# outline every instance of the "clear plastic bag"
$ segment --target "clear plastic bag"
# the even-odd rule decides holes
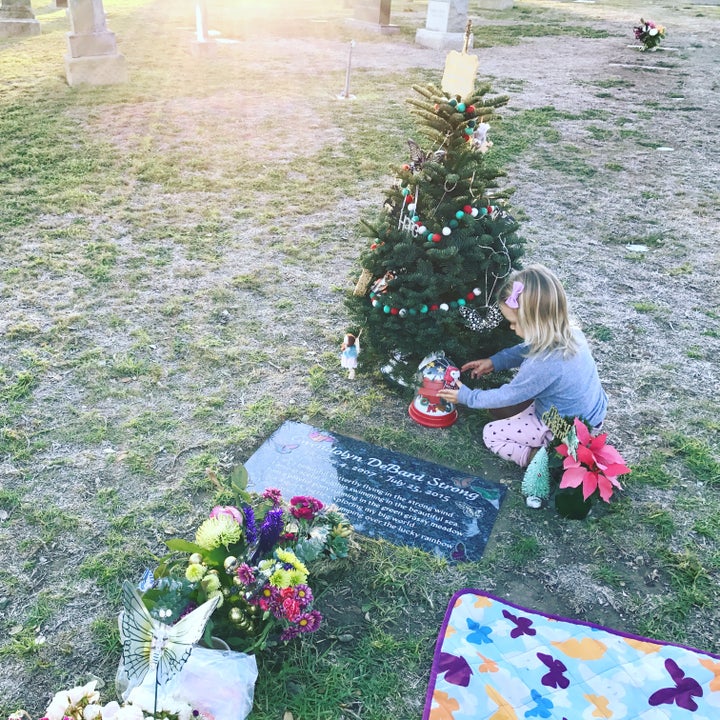
[[[168,683],[158,689],[158,706],[170,712],[178,702],[184,702],[202,713],[208,713],[216,720],[244,720],[252,710],[255,685],[258,673],[255,656],[228,650],[218,650],[195,646],[179,674]],[[155,676],[154,671],[149,671],[140,686],[130,690],[128,686],[127,677],[121,660],[116,679],[116,689],[120,698],[151,712],[154,704]]]

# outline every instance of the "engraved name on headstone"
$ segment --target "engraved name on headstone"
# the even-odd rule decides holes
[[[335,504],[348,518],[358,532],[370,537],[382,538],[399,545],[410,545],[452,560],[476,560],[480,558],[487,542],[505,492],[502,485],[449,468],[300,423],[287,421],[244,463],[250,477],[250,489],[259,492],[268,487],[278,487],[287,499],[296,495],[312,495],[327,504]]]

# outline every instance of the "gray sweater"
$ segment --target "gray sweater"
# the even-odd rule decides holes
[[[458,394],[458,402],[476,409],[506,407],[534,399],[538,418],[554,405],[561,416],[580,417],[588,421],[592,427],[598,427],[603,421],[606,414],[608,399],[600,383],[596,365],[584,335],[578,329],[574,334],[579,349],[574,355],[565,358],[557,351],[527,357],[528,347],[525,342],[503,350],[490,357],[496,372],[518,367],[518,372],[510,382],[496,389],[484,390],[472,390],[466,386],[461,387]]]

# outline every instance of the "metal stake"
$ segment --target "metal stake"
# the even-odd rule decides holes
[[[345,86],[343,92],[337,96],[340,100],[349,99],[355,99],[354,95],[350,94],[350,82],[351,70],[352,54],[352,50],[355,44],[354,40],[350,40],[350,46],[347,64]]]
[[[196,24],[197,42],[208,42],[208,37],[207,7],[205,0],[197,0],[196,5]]]

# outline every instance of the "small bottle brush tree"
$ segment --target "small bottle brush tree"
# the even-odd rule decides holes
[[[498,179],[504,173],[489,161],[487,131],[497,108],[507,103],[507,97],[486,98],[490,85],[478,86],[468,98],[453,97],[434,86],[412,87],[421,97],[408,100],[422,135],[428,141],[426,150],[410,140],[411,162],[393,168],[398,176],[376,221],[363,221],[371,242],[360,258],[361,273],[353,294],[346,301],[356,327],[363,330],[363,363],[383,363],[401,357],[404,363],[395,367],[391,376],[409,381],[421,360],[431,352],[442,351],[457,364],[489,354],[510,343],[511,334],[494,304],[494,295],[521,258],[524,241],[516,235],[518,225],[508,213],[505,201],[510,192],[498,190]]]

